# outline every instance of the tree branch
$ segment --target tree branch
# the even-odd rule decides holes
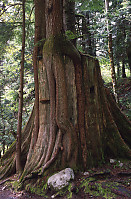
[[[0,18],[10,7],[18,6],[16,5],[22,6],[22,4],[21,3],[17,3],[15,4],[11,4],[0,14]]]

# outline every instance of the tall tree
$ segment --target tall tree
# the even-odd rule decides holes
[[[129,39],[128,38],[129,43],[128,41],[127,53],[129,66],[130,72],[130,76],[131,74],[131,35]]]
[[[95,41],[93,41],[94,39],[92,34],[91,36],[90,27],[90,13],[91,12],[87,11],[84,16],[83,18],[82,16],[82,26],[83,42],[83,46],[82,44],[84,52],[90,55],[96,56],[95,55],[97,54],[93,53],[96,51],[92,49],[92,43]]]
[[[104,87],[100,72],[98,60],[89,56],[84,55],[78,51],[75,47],[65,36],[63,29],[63,5],[61,0],[45,0],[45,23],[41,19],[41,29],[46,23],[46,41],[43,47],[43,59],[39,61],[39,106],[39,131],[37,141],[34,147],[34,151],[30,149],[34,127],[35,113],[34,108],[22,134],[22,153],[21,157],[24,165],[24,170],[21,177],[20,182],[23,183],[28,179],[36,177],[37,182],[40,182],[39,177],[43,180],[45,174],[47,176],[56,171],[66,167],[70,167],[83,170],[93,166],[97,166],[99,162],[103,161],[109,156],[116,157],[131,158],[130,151],[131,142],[130,129],[130,123],[127,119],[121,112],[109,91]],[[6,177],[15,172],[15,160],[14,156],[16,152],[13,143],[9,149],[2,158],[2,166],[0,169],[1,178]],[[40,12],[42,8],[39,3]]]
[[[65,0],[63,2],[63,9],[64,7],[63,12],[63,23],[64,29],[65,31],[69,31],[69,32],[74,34],[74,35],[76,34],[75,23],[75,1]],[[72,41],[74,44],[75,46],[76,44],[76,39],[73,39]]]
[[[111,70],[112,83],[113,87],[113,91],[116,101],[117,102],[118,102],[117,87],[116,76],[115,71],[114,60],[113,55],[113,51],[112,44],[113,46],[112,41],[112,36],[110,24],[109,19],[109,0],[105,0],[105,8],[107,16],[107,23],[108,39],[108,51],[110,60]]]
[[[27,164],[29,160],[30,160],[35,149],[35,146],[37,141],[39,130],[39,118],[40,120],[39,109],[40,109],[39,106],[39,84],[38,69],[39,71],[38,60],[39,62],[42,58],[42,53],[43,45],[45,41],[45,31],[46,33],[45,26],[45,2],[42,0],[35,0],[35,37],[34,45],[33,58],[34,77],[35,87],[35,98],[34,109],[35,115],[34,124],[34,128],[33,130],[31,142],[28,155],[26,164]]]
[[[25,0],[23,0],[22,3],[22,11],[23,15],[22,30],[23,30],[22,37],[22,45],[21,60],[20,77],[20,81],[19,98],[19,102],[18,119],[17,132],[16,149],[16,172],[20,174],[22,172],[21,155],[21,138],[22,122],[22,118],[23,102],[23,93],[24,71],[24,61],[25,45]]]

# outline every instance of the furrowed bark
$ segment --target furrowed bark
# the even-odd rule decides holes
[[[116,102],[119,103],[119,101],[117,93],[117,84],[115,71],[114,62],[113,52],[112,43],[112,36],[110,24],[109,19],[109,0],[105,0],[105,9],[107,16],[107,24],[108,40],[108,50],[110,62],[111,69],[111,73],[112,81],[113,91],[115,98]]]

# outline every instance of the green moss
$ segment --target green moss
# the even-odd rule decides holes
[[[49,56],[52,55],[56,54],[59,55],[63,63],[65,60],[64,56],[68,56],[74,60],[80,60],[81,58],[81,57],[78,51],[77,50],[69,40],[62,34],[59,34],[55,36],[52,36],[49,38],[48,39],[45,43],[43,49],[43,54],[45,54]]]
[[[54,41],[53,43],[53,37],[51,37],[47,40],[46,41],[43,47],[43,53],[44,53],[48,54],[52,52],[53,46]]]
[[[13,181],[11,182],[11,186],[16,192],[20,190],[21,190],[22,186],[22,184],[18,181],[20,180],[15,180],[17,181]]]
[[[26,191],[37,194],[37,195],[47,197],[46,194],[46,192],[45,189],[46,191],[45,187],[43,187],[39,185],[36,186],[36,184],[32,185],[33,184],[27,184],[25,188]],[[47,187],[47,186],[46,185],[46,187]]]
[[[96,183],[94,178],[90,177],[86,179],[83,179],[81,182],[80,188],[84,188],[84,192],[87,193],[88,193],[92,196],[96,197],[109,198],[115,198],[115,194],[112,193],[110,189],[110,187],[113,187],[111,186],[107,186],[107,188],[103,188],[101,183]],[[91,183],[92,182],[94,183]]]
[[[57,191],[54,195],[54,197],[59,196],[66,196],[66,198],[70,198],[68,199],[72,198],[72,183],[69,183],[67,186]],[[77,189],[79,188],[76,188],[76,192],[77,194],[79,190]]]
[[[20,177],[20,182],[22,182],[23,181],[25,176],[27,175],[27,171],[25,171],[21,174],[23,175]]]

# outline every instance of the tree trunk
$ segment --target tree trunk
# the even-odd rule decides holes
[[[65,0],[63,0],[63,20],[64,30],[67,31],[71,31],[74,35],[76,34],[75,23],[75,1]],[[75,46],[76,44],[76,39],[73,39],[72,41]]]
[[[3,140],[2,145],[2,151],[4,155],[5,153],[5,140]]]
[[[45,2],[42,0],[36,0],[34,1],[35,5],[35,38],[34,43],[33,60],[34,75],[35,89],[35,122],[34,124],[35,126],[33,134],[33,138],[32,147],[30,148],[34,148],[35,145],[38,137],[39,127],[39,88],[38,71],[38,60],[41,59],[42,59],[42,50],[45,40]]]
[[[38,6],[40,3],[41,2],[36,0],[34,1],[35,5],[35,38],[34,43],[33,60],[34,75],[35,89],[35,126],[33,134],[33,138],[31,139],[34,139],[32,144],[32,148],[34,148],[35,145],[37,140],[39,128],[39,91],[38,74],[38,67],[37,63],[38,51],[38,44],[40,37],[39,39],[40,35],[40,27],[38,15],[39,10],[38,9],[39,7]]]
[[[44,176],[48,177],[51,174],[66,167],[70,167],[77,170],[78,169],[85,170],[90,167],[97,165],[108,157],[112,157],[131,158],[130,149],[130,122],[123,115],[110,94],[107,89],[104,88],[102,77],[101,77],[99,64],[97,60],[89,56],[84,55],[78,52],[74,45],[64,36],[62,29],[63,29],[62,10],[61,0],[46,1],[46,41],[43,48],[43,59],[39,61],[39,128],[38,138],[33,150],[31,151],[30,147],[32,140],[32,136],[34,129],[34,122],[35,112],[33,110],[28,122],[23,131],[22,136],[22,159],[24,166],[24,171],[19,182],[23,183],[32,178],[36,178],[38,184],[40,179],[44,181]],[[2,163],[3,167],[0,168],[1,178],[6,177],[15,172],[15,152],[14,143],[12,145],[2,158]]]
[[[89,12],[86,12],[85,17],[82,17],[82,28],[83,42],[83,49],[84,53],[86,53],[90,55],[94,55],[92,48],[91,42],[92,44],[91,40],[91,36],[92,36],[90,32],[90,21]]]
[[[114,59],[113,55],[112,40],[112,32],[111,34],[109,19],[108,20],[109,16],[108,18],[109,6],[109,0],[105,0],[105,8],[107,16],[107,24],[108,40],[108,50],[110,62],[111,70],[112,83],[113,87],[113,91],[117,104],[118,102],[117,87],[116,75],[115,72]]]
[[[23,84],[24,78],[24,61],[25,45],[25,0],[23,0],[22,3],[23,22],[22,23],[23,30],[22,31],[22,51],[21,58],[22,56],[21,62],[20,77],[20,81],[19,98],[19,105],[18,116],[17,133],[16,150],[16,171],[19,175],[20,174],[22,173],[21,156],[21,135],[22,123],[22,119],[23,103],[23,86],[24,82]]]
[[[117,62],[117,79],[121,78],[120,77],[120,64],[118,60],[117,60],[116,64]]]
[[[122,78],[126,78],[125,65],[125,61],[123,57],[122,62]]]
[[[109,33],[108,38],[108,50],[110,62],[111,70],[112,83],[113,89],[113,91],[117,104],[118,102],[117,87],[117,84],[115,71],[114,62],[113,56],[112,41],[112,35],[113,34]]]
[[[130,36],[127,49],[128,63],[129,65],[130,75],[131,77],[131,36]]]
[[[39,90],[39,79],[38,74],[39,68],[38,61],[40,61],[41,62],[43,54],[42,56],[42,53],[43,47],[45,40],[45,2],[42,0],[35,0],[35,39],[34,44],[33,61],[34,72],[35,90],[35,101],[34,110],[35,114],[34,127],[32,134],[31,142],[29,150],[25,167],[28,165],[28,160],[29,162],[34,152],[36,143],[38,138],[39,129],[40,125],[40,112],[39,97],[40,97]]]

